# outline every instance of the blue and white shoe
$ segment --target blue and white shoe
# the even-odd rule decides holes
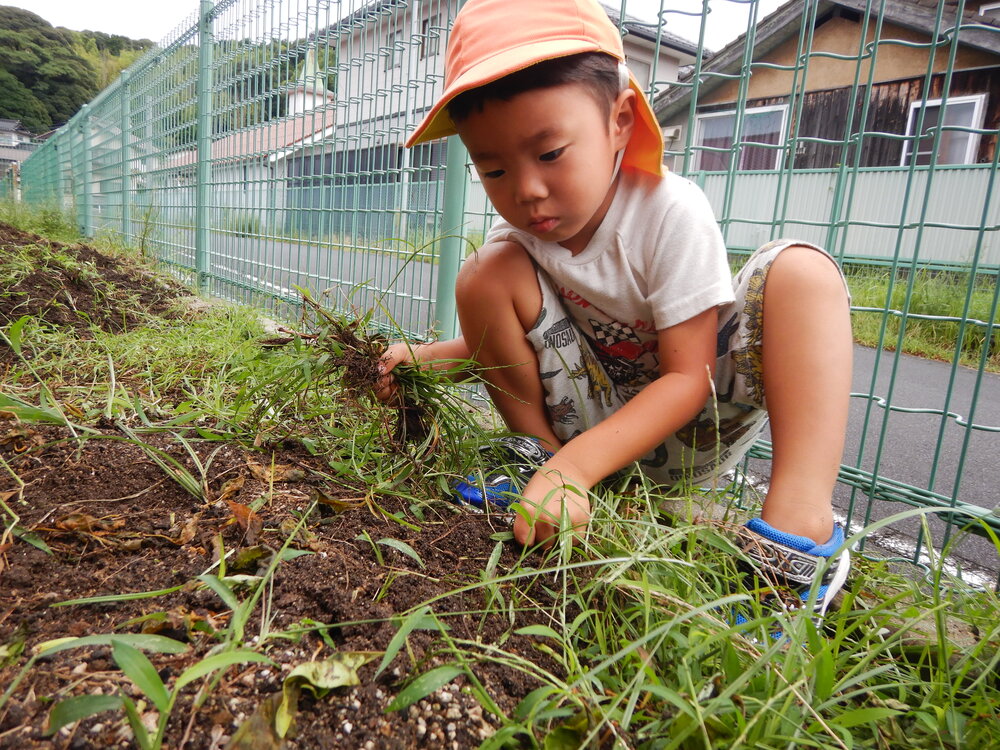
[[[737,533],[736,543],[749,560],[749,568],[755,577],[766,584],[767,592],[765,597],[769,606],[789,612],[801,609],[813,600],[814,622],[819,623],[837,594],[843,587],[850,570],[850,552],[843,546],[845,537],[843,527],[835,523],[831,539],[820,545],[809,538],[786,533],[774,528],[758,517],[746,523]],[[818,571],[824,560],[837,555],[821,577]],[[735,624],[744,624],[748,618],[734,611]]]
[[[536,438],[517,436],[509,436],[491,440],[479,448],[481,463],[489,468],[471,475],[454,485],[452,500],[461,505],[468,505],[480,510],[506,510],[524,488],[537,469],[551,457],[552,453],[546,450]]]

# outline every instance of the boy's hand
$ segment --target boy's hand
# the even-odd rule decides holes
[[[516,515],[513,526],[514,540],[525,546],[541,543],[547,547],[551,545],[561,528],[570,528],[574,534],[585,532],[590,516],[590,506],[587,494],[589,487],[572,478],[572,473],[556,467],[563,462],[553,458],[535,473],[522,493],[524,499],[519,502],[520,506],[529,513],[527,521],[521,514]],[[564,527],[564,514],[566,518]]]
[[[414,350],[407,342],[398,342],[389,346],[379,359],[378,367],[380,376],[375,387],[375,396],[380,401],[397,403],[400,399],[399,385],[392,371],[400,364],[415,361]]]
[[[380,358],[379,363],[380,376],[375,387],[375,397],[384,402],[401,403],[401,397],[398,383],[393,373],[396,367],[404,363],[422,363],[439,370],[448,371],[456,369],[466,360],[470,359],[471,355],[462,336],[453,339],[442,341],[436,341],[412,345],[406,341],[394,343],[387,348]]]

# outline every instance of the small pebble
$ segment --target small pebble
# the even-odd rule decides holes
[[[344,734],[349,734],[353,731],[353,726],[351,722],[344,722],[342,726],[342,730]]]
[[[450,692],[442,690],[439,695],[439,699],[442,704],[448,704],[452,699],[452,695]]]

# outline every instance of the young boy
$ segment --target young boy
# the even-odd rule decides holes
[[[833,522],[831,502],[846,431],[852,348],[847,290],[839,268],[824,251],[804,243],[776,241],[757,251],[734,281],[730,279],[723,240],[707,201],[696,185],[661,168],[663,139],[647,98],[625,67],[620,35],[595,0],[469,0],[456,18],[447,51],[445,90],[406,146],[458,133],[499,216],[481,249],[463,265],[456,287],[461,337],[419,345],[393,344],[384,354],[381,399],[391,399],[396,387],[390,371],[401,362],[439,363],[471,359],[479,365],[493,403],[512,432],[536,436],[545,449],[518,499],[528,518],[516,517],[513,530],[521,545],[547,541],[567,519],[573,530],[584,530],[590,514],[587,492],[600,480],[636,461],[651,478],[671,485],[686,477],[703,482],[737,464],[770,418],[773,447],[773,470],[761,517],[741,528],[738,541],[766,579],[780,578],[807,600],[812,589],[820,615],[841,586],[850,566],[842,529]],[[817,565],[835,553],[839,556],[820,582]],[[482,487],[485,502],[498,498]]]

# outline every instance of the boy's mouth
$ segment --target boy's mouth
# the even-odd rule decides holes
[[[540,234],[544,234],[553,230],[558,225],[558,219],[550,217],[540,217],[542,218],[532,219],[529,223],[529,228],[534,232]]]

